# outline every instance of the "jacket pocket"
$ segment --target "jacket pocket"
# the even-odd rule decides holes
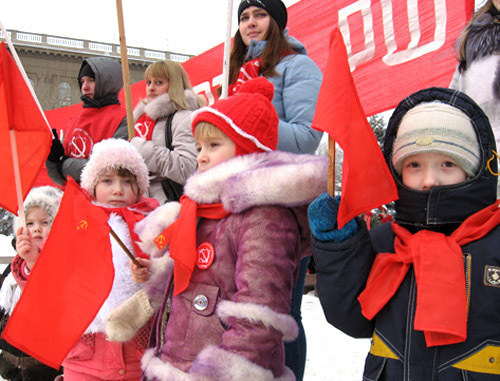
[[[192,284],[182,295],[187,300],[191,307],[189,312],[188,321],[184,351],[187,358],[194,360],[199,352],[208,345],[219,345],[222,341],[222,335],[225,330],[218,316],[215,312],[219,296],[219,287],[205,284],[197,283],[199,284]]]
[[[65,360],[76,361],[86,360],[91,359],[95,351],[95,339],[93,334],[84,334],[77,343],[71,350],[67,356]]]

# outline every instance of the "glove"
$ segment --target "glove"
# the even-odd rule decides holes
[[[308,212],[309,224],[313,235],[320,241],[326,241],[341,242],[346,240],[355,235],[359,229],[355,219],[350,220],[342,229],[338,230],[337,215],[340,202],[340,196],[333,198],[329,193],[322,193],[308,206]]]
[[[107,321],[106,332],[110,341],[127,341],[133,338],[137,332],[153,315],[155,311],[150,304],[147,296],[144,290],[141,289],[117,308],[112,311],[108,316]]]
[[[52,132],[54,137],[52,141],[52,144],[50,152],[47,159],[48,160],[55,163],[62,162],[66,157],[64,148],[58,136],[57,131],[56,129],[52,129]]]

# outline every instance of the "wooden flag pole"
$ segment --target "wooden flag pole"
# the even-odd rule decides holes
[[[130,78],[128,61],[127,48],[125,34],[124,22],[123,15],[123,9],[121,0],[116,0],[118,20],[119,31],[120,49],[122,69],[123,80],[124,84],[124,89],[126,109],[128,132],[129,140],[135,136],[132,104],[130,84]]]
[[[328,136],[328,162],[329,166],[328,173],[328,179],[327,190],[330,195],[334,196],[335,190],[335,143],[334,139],[330,136]]]
[[[144,266],[140,264],[134,256],[110,226],[110,234],[124,251],[134,264],[140,268],[144,267]]]
[[[229,68],[230,60],[231,40],[232,14],[233,4],[233,0],[228,0],[227,8],[226,31],[226,36],[224,44],[223,72],[222,90],[221,94],[221,98],[226,98],[228,94],[229,78]]]

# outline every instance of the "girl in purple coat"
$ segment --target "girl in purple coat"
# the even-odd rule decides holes
[[[293,372],[285,366],[284,342],[295,339],[299,328],[290,314],[291,295],[300,259],[310,254],[309,231],[304,212],[307,204],[326,187],[327,162],[325,158],[274,151],[278,135],[278,117],[271,103],[274,87],[263,77],[247,81],[237,94],[194,112],[192,126],[199,153],[197,158],[199,169],[186,183],[184,197],[180,203],[169,203],[159,208],[138,225],[143,249],[152,256],[151,275],[145,284],[145,288],[108,316],[107,332],[111,339],[127,340],[156,310],[156,323],[151,337],[152,347],[143,355],[142,366],[146,380],[296,380]]]

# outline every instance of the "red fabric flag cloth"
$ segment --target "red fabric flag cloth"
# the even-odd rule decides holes
[[[39,108],[15,62],[8,51],[3,41],[0,45],[0,165],[0,206],[16,215],[19,207],[14,176],[14,166],[12,157],[11,136],[11,131],[15,131],[16,142],[23,200],[31,188],[50,151],[52,138],[50,130],[41,113]]]
[[[224,209],[221,203],[209,204],[198,204],[193,200],[184,195],[180,198],[181,210],[179,216],[175,222],[164,230],[154,241],[157,247],[161,249],[170,243],[170,256],[174,261],[174,295],[177,295],[185,290],[188,286],[196,261],[197,256],[196,241],[196,220],[197,216],[211,219],[221,219],[226,217],[231,214]]]
[[[500,199],[494,204],[470,216],[449,236],[427,230],[422,230],[413,235],[394,222],[391,227],[396,235],[395,244],[395,253],[381,253],[377,255],[371,270],[365,289],[358,298],[362,308],[363,315],[368,319],[373,319],[377,314],[395,294],[413,263],[417,287],[417,300],[414,324],[414,328],[424,332],[427,346],[447,345],[465,341],[467,334],[467,291],[461,246],[479,239],[483,237],[500,224]]]
[[[107,214],[89,201],[74,180],[68,177],[64,195],[57,215],[48,238],[32,271],[20,299],[8,321],[2,336],[8,342],[31,356],[52,367],[58,368],[93,320],[111,290],[114,276]]]
[[[318,130],[326,132],[340,145],[344,152],[344,157],[342,175],[342,193],[337,220],[340,229],[351,219],[364,212],[397,199],[397,189],[377,141],[360,103],[350,70],[345,46],[340,32],[336,27],[332,32],[330,38],[330,51],[319,94],[312,127]]]

